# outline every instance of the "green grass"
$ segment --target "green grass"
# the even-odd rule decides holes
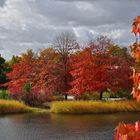
[[[47,113],[50,111],[46,109],[34,108],[30,107],[21,102],[13,100],[0,100],[0,114],[7,114],[22,113]]]
[[[102,101],[62,101],[60,102],[53,102],[51,108],[51,112],[53,113],[70,114],[88,114],[92,113],[95,114],[104,113],[108,113],[125,112],[139,112],[140,110],[140,102],[132,101],[112,101],[108,102]]]

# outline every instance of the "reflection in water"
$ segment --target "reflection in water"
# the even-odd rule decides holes
[[[105,140],[113,140],[113,138],[114,128],[117,126],[118,122],[124,121],[128,123],[132,123],[136,121],[140,118],[140,114],[136,114],[132,113],[134,114],[125,114],[95,115],[67,115],[45,114],[26,114],[18,115],[4,116],[0,118],[0,140]]]

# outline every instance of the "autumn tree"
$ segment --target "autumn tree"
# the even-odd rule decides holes
[[[100,99],[102,99],[103,92],[109,90],[116,92],[117,91],[123,88],[129,88],[132,86],[132,82],[129,79],[130,76],[132,71],[128,61],[119,55],[114,54],[111,50],[114,45],[108,38],[104,37],[99,37],[95,42],[91,44],[86,48],[82,51],[77,54],[77,53],[73,56],[72,61],[72,70],[71,72],[73,79],[72,83],[71,81],[72,89],[69,91],[75,95],[79,95],[84,93],[85,92],[93,93],[93,91],[98,91],[100,94]]]
[[[70,73],[69,72],[70,68],[70,64],[69,62],[71,54],[77,50],[78,48],[79,50],[79,45],[76,40],[74,34],[73,34],[70,32],[65,32],[63,33],[62,33],[55,38],[54,43],[55,44],[53,44],[56,51],[60,56],[60,58],[62,65],[63,71],[63,73],[64,71],[63,76],[61,80],[65,83],[62,84],[64,85],[63,88],[62,92],[64,93],[65,97],[66,101],[67,99],[67,94],[69,93],[67,93],[69,89],[70,89],[69,84],[71,77]]]
[[[86,92],[90,93],[91,94],[95,91],[101,92],[100,93],[100,98],[102,98],[102,94],[104,90],[105,92],[109,86],[109,84],[107,80],[107,71],[108,57],[104,55],[103,57],[103,54],[99,56],[99,53],[96,57],[95,53],[94,56],[91,48],[87,48],[75,56],[74,55],[72,65],[72,69],[71,73],[73,77],[73,81],[71,83],[72,87],[73,88],[69,91],[75,95],[80,95]]]
[[[36,84],[34,86],[38,88],[38,89],[40,88],[48,95],[52,94],[56,92],[60,92],[63,88],[63,82],[61,78],[62,78],[63,72],[62,66],[60,60],[60,56],[55,51],[53,48],[49,48],[40,52],[40,54],[36,62],[36,64],[38,71],[37,70],[36,74],[39,75],[34,78]]]
[[[34,54],[31,49],[30,51],[29,49],[26,54],[23,54],[20,62],[13,65],[12,67],[12,71],[7,74],[7,75],[10,80],[9,82],[4,85],[7,86],[10,91],[10,95],[15,98],[17,99],[21,99],[25,98],[24,90],[24,86],[28,83],[30,83],[33,71],[33,64],[34,58],[33,60]],[[28,98],[27,95],[25,100],[28,102]]]
[[[93,82],[93,80],[92,80],[94,76],[93,75],[93,70],[95,66],[93,62],[93,57],[90,49],[88,48],[89,49],[85,49],[82,51],[78,52],[72,56],[71,61],[72,66],[72,70],[70,72],[73,78],[73,81],[71,83],[71,87],[72,87],[69,92],[76,96],[78,96],[84,93],[85,92],[89,92],[89,93],[93,91],[94,91]]]
[[[63,88],[62,79],[61,79],[63,72],[61,67],[59,55],[51,48],[47,48],[49,49],[42,50],[38,55],[34,53],[30,50],[26,53],[22,54],[20,62],[15,64],[12,66],[12,70],[8,75],[8,76],[10,80],[6,85],[9,89],[12,97],[14,97],[18,99],[24,100],[27,104],[34,105],[35,102],[43,102],[49,96],[53,94],[58,91],[61,91]]]
[[[109,71],[111,72],[110,75],[114,74],[114,77],[117,75],[118,79],[118,85],[120,88],[120,90],[127,91],[129,94],[132,88],[132,78],[131,80],[132,71],[134,64],[134,60],[128,49],[124,47],[120,47],[120,46],[114,44],[109,47],[109,51],[110,57],[111,57],[113,61],[112,62],[115,67],[116,67],[115,71],[111,70]],[[117,78],[113,78],[115,83],[115,79],[117,81],[116,79]]]

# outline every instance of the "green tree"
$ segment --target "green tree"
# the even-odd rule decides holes
[[[0,88],[3,89],[4,87],[4,85],[2,85],[9,81],[6,75],[6,72],[7,74],[10,70],[10,69],[6,62],[4,58],[0,55]]]
[[[132,65],[134,63],[134,59],[133,58],[130,54],[127,48],[125,47],[121,47],[117,45],[114,44],[109,47],[109,51],[112,56],[120,57],[124,59],[124,60],[128,62]]]
[[[7,62],[10,67],[14,65],[15,64],[19,63],[21,59],[21,57],[13,55],[11,60]]]

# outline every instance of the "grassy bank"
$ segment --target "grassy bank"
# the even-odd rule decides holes
[[[26,105],[24,103],[12,100],[0,100],[0,114],[7,114],[22,113],[48,113],[49,111],[49,110],[37,108],[33,108]]]
[[[32,108],[28,106],[21,102],[10,100],[0,100],[0,114],[4,114],[23,113],[28,113],[26,112],[33,113],[46,113],[53,112],[51,113],[69,114],[88,114],[92,113],[94,114],[107,113],[126,112],[140,112],[140,102],[132,101],[112,101],[108,102],[102,101],[65,101],[53,102],[51,108],[51,110],[45,109],[36,108]]]
[[[0,114],[6,114],[19,113],[32,112],[33,110],[33,109],[25,105],[24,103],[12,100],[0,100]]]
[[[95,114],[102,113],[107,113],[124,112],[139,112],[140,110],[140,102],[132,101],[112,101],[108,102],[98,101],[64,101],[62,102],[53,102],[51,109],[51,112],[55,113],[70,114],[86,114],[91,113]]]

